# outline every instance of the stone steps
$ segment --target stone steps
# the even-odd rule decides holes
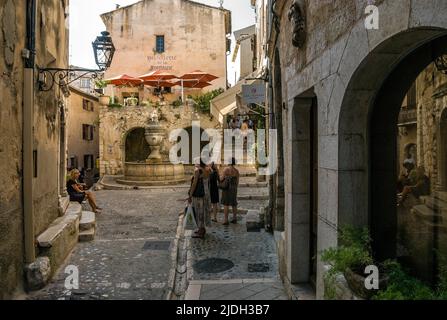
[[[435,193],[435,197],[440,200],[446,203],[447,203],[447,192],[445,191],[436,191]]]
[[[411,211],[419,217],[423,219],[424,221],[432,223],[432,222],[437,221],[440,223],[444,220],[443,219],[442,215],[438,214],[426,205],[422,204],[423,205],[417,205],[413,207]]]
[[[82,211],[82,216],[79,222],[79,231],[80,229],[79,237],[79,241],[82,242],[86,242],[93,241],[95,237],[96,233],[96,215],[94,212],[88,211]]]
[[[79,242],[89,242],[94,240],[95,238],[96,232],[96,228],[91,228],[91,229],[83,231],[82,230],[79,234]]]
[[[440,214],[445,213],[447,212],[447,202],[446,202],[441,199],[435,197],[429,196],[423,196],[425,197],[421,197],[422,202],[428,207],[433,210],[438,211]]]

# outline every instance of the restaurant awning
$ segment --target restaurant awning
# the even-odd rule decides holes
[[[242,85],[251,84],[257,80],[240,80],[237,84],[226,91],[211,101],[211,106],[210,111],[213,116],[222,124],[223,124],[225,116],[241,106],[240,104],[240,100],[236,97],[242,93]]]

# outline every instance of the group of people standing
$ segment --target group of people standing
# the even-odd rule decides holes
[[[188,194],[188,201],[193,207],[198,228],[193,237],[203,239],[206,234],[206,227],[211,226],[211,221],[218,223],[218,213],[220,204],[224,206],[224,220],[223,225],[228,226],[230,223],[237,224],[237,205],[238,207],[237,194],[240,175],[235,166],[237,161],[233,158],[230,165],[221,172],[215,163],[207,166],[201,159],[199,164],[196,164],[190,187]],[[229,208],[232,207],[233,215],[233,219],[229,222]]]

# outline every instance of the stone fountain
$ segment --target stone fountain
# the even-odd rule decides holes
[[[135,186],[157,186],[178,184],[185,182],[185,174],[183,164],[173,164],[169,161],[168,156],[162,154],[161,150],[166,138],[166,131],[163,126],[159,121],[159,116],[157,111],[155,108],[150,117],[149,122],[145,130],[145,138],[150,148],[151,153],[145,162],[125,162],[124,167],[124,178],[116,180],[118,183]]]

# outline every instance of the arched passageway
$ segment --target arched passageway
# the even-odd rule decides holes
[[[373,249],[376,259],[380,261],[390,258],[404,257],[416,275],[425,280],[433,280],[435,265],[433,250],[438,250],[443,238],[439,238],[435,223],[428,227],[423,218],[408,226],[407,219],[401,219],[396,185],[401,165],[398,154],[399,117],[401,113],[403,101],[418,76],[439,56],[447,52],[447,34],[445,30],[435,29],[414,29],[396,35],[385,41],[367,56],[351,78],[344,97],[339,118],[339,137],[338,226],[346,225],[369,226],[373,240]],[[406,232],[407,248],[402,248],[403,241],[400,237],[404,228]],[[438,212],[423,211],[429,215],[425,219],[436,219]],[[407,212],[417,216],[420,208],[412,206]],[[425,249],[414,245],[419,237]],[[426,206],[422,197],[414,205]]]

